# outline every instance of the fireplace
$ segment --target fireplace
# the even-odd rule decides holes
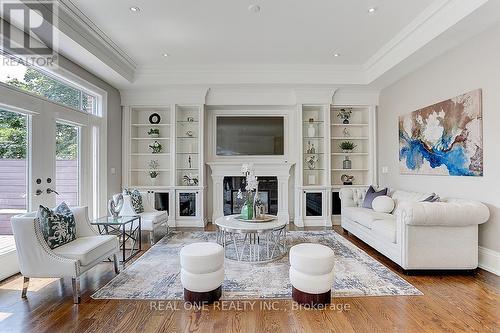
[[[241,176],[228,176],[223,179],[224,216],[241,213],[241,208],[244,203],[244,199],[237,198],[237,193],[241,190],[246,196],[245,185],[245,177]],[[258,177],[259,185],[258,189],[259,191],[259,197],[264,206],[264,213],[273,215],[277,215],[278,211],[278,177],[271,177],[261,176]]]
[[[258,189],[263,191],[263,197],[267,196],[269,203],[269,213],[277,215],[279,219],[283,219],[289,222],[289,198],[288,200],[290,170],[293,164],[286,161],[279,160],[273,161],[268,160],[260,162],[255,161],[253,162],[256,175],[260,181]],[[211,169],[212,185],[212,206],[213,208],[212,221],[229,214],[238,210],[237,203],[231,200],[240,187],[242,189],[243,178],[241,172],[241,167],[244,161],[219,161],[207,163]]]

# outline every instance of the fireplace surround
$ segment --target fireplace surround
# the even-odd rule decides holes
[[[290,170],[293,164],[286,161],[265,161],[261,162],[255,161],[253,163],[255,170],[255,175],[263,180],[268,180],[275,179],[277,184],[277,205],[275,214],[278,216],[278,219],[284,219],[289,223],[289,197],[288,199]],[[225,194],[227,190],[223,185],[227,185],[228,177],[242,177],[241,170],[241,166],[246,161],[236,161],[212,162],[207,163],[211,170],[212,184],[213,182],[212,191],[213,208],[212,221],[225,215],[224,208],[226,199]],[[271,211],[272,201],[270,201],[270,209]],[[226,205],[226,213],[228,211]],[[226,177],[226,183],[224,180]],[[268,197],[271,199],[271,195]]]

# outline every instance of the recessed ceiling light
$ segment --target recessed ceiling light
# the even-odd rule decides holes
[[[333,55],[334,57],[338,57],[341,55],[338,53],[334,53]]]
[[[131,10],[129,11],[135,12],[139,12],[141,9],[138,7],[134,6],[129,8]]]
[[[373,14],[375,11],[376,13],[377,8],[376,7],[372,7],[368,9],[368,13]]]
[[[254,13],[259,13],[261,11],[261,7],[258,5],[253,4],[248,7],[248,10]]]
[[[164,53],[163,55],[164,57],[168,57],[171,55],[168,53]]]

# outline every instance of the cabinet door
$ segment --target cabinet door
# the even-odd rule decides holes
[[[196,217],[197,215],[197,192],[179,192],[178,195],[178,213],[179,217]]]
[[[305,195],[305,215],[308,217],[319,217],[323,216],[323,193],[321,192],[306,192]]]

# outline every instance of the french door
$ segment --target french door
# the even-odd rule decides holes
[[[92,197],[88,200],[94,183],[92,167],[94,161],[93,148],[97,145],[91,140],[97,140],[96,128],[90,124],[93,116],[51,103],[37,111],[0,107],[0,168],[0,217],[0,234],[10,234],[10,216],[24,212],[37,210],[40,205],[53,207],[64,200],[69,206],[86,205],[92,207]]]

